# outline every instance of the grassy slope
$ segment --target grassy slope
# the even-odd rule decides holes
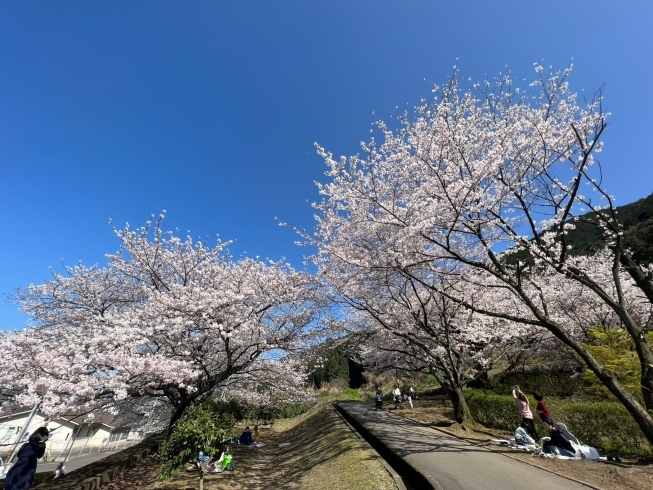
[[[278,421],[272,429],[262,429],[262,438],[268,445],[264,448],[233,447],[233,452],[237,467],[236,472],[217,475],[208,475],[205,481],[205,489],[256,490],[276,488],[318,490],[387,490],[396,489],[395,483],[382,464],[360,439],[351,432],[328,403],[334,398],[342,398],[343,394],[323,396],[318,404],[308,412],[292,419]],[[108,490],[117,490],[121,488],[130,488],[166,490],[179,490],[198,487],[198,478],[195,472],[182,472],[166,482],[157,482],[158,468],[154,463],[150,462],[126,472],[123,478],[109,486]],[[346,399],[361,398],[359,394],[345,394]],[[277,446],[282,442],[287,442],[291,445],[282,449]],[[130,471],[135,479],[130,479]]]

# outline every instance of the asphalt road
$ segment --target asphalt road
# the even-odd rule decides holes
[[[393,449],[432,482],[444,490],[523,490],[579,490],[586,487],[561,477],[467,442],[440,431],[392,414],[387,411],[375,411],[372,403],[348,402],[338,404],[381,440]]]
[[[65,462],[66,471],[69,472],[87,465],[93,462],[100,460],[113,454],[121,450],[116,450],[96,453],[86,454],[81,456],[77,456]],[[37,473],[49,472],[53,473],[59,463],[55,461],[51,463],[45,463],[39,462],[37,466]]]

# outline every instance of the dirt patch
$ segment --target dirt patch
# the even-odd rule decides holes
[[[534,457],[526,452],[504,448],[490,443],[490,438],[513,438],[511,433],[478,427],[474,430],[462,427],[454,423],[453,412],[450,403],[442,397],[427,397],[415,401],[413,410],[407,409],[392,411],[399,415],[446,432],[487,448],[533,465],[589,484],[595,487],[605,490],[648,490],[653,488],[653,465],[647,464],[640,464],[636,461],[627,461],[620,465],[607,462],[599,462],[579,460],[575,461]]]
[[[215,475],[206,475],[204,489],[259,490],[275,488],[290,489],[323,490],[339,489],[346,490],[389,490],[397,488],[392,478],[371,450],[348,429],[331,406],[323,406],[314,411],[291,420],[275,424],[274,428],[262,430],[262,440],[269,445],[263,448],[233,446],[232,453],[237,466],[236,471]],[[196,472],[181,472],[166,482],[157,481],[160,467],[149,458],[125,472],[103,489],[116,490],[128,488],[138,488],[142,490],[183,490],[199,488],[199,480]],[[291,443],[288,447],[278,448],[279,444],[285,442]]]

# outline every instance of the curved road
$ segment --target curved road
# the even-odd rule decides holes
[[[392,414],[387,411],[375,411],[372,403],[346,402],[338,405],[430,480],[435,487],[444,490],[531,490],[580,490],[587,487],[561,477],[467,442],[440,431]]]

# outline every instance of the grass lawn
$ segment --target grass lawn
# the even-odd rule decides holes
[[[252,490],[278,488],[316,490],[389,490],[397,488],[392,478],[378,459],[345,425],[331,406],[322,403],[309,412],[293,419],[277,421],[272,429],[262,429],[262,440],[269,445],[261,449],[235,446],[231,450],[237,465],[236,471],[215,475],[207,475],[205,479],[205,490],[225,489],[242,490]],[[126,471],[102,489],[117,490],[127,488],[138,488],[142,490],[183,490],[199,488],[199,480],[195,472],[182,472],[165,482],[157,481],[160,469],[152,460],[148,459]],[[278,448],[279,444],[285,442],[291,443],[286,448]]]

